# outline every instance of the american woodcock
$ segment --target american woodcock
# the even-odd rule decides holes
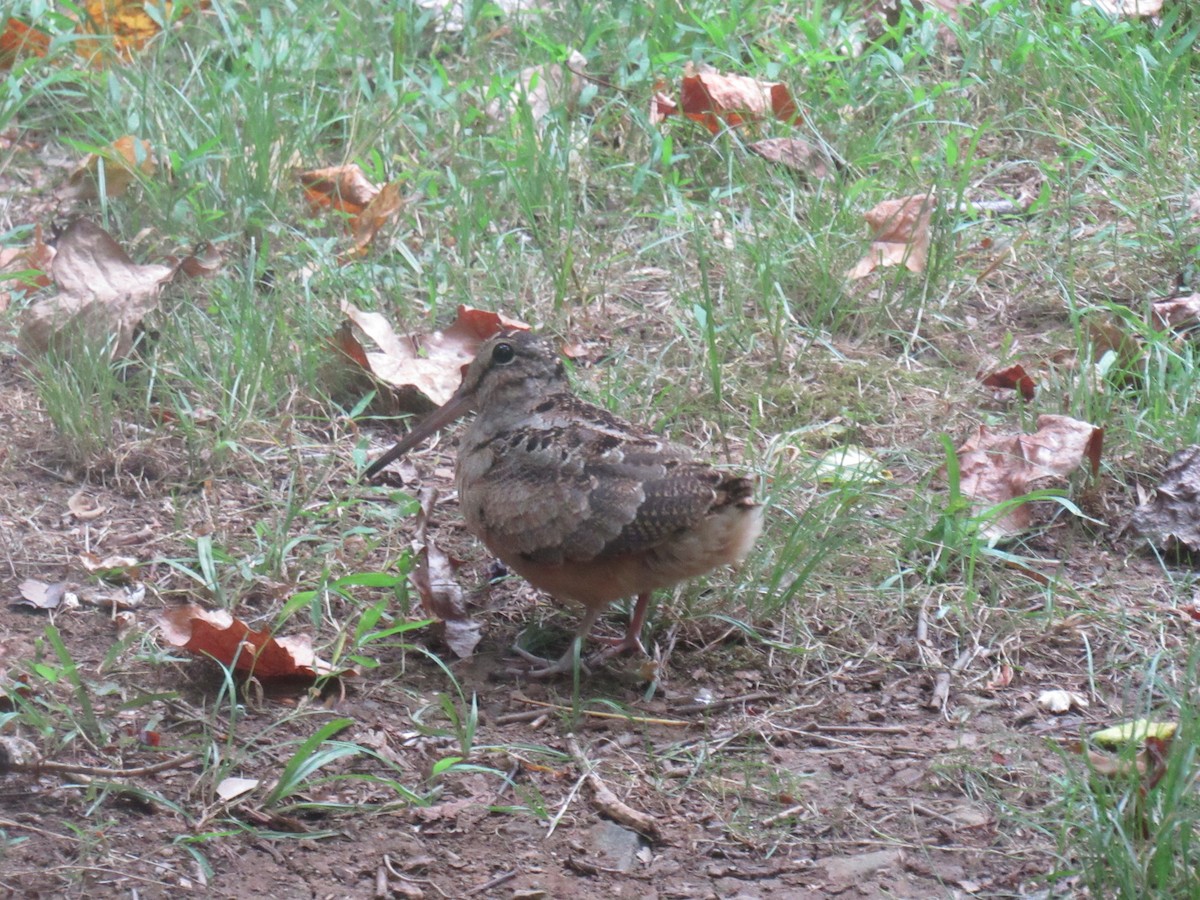
[[[582,603],[586,610],[576,635],[583,640],[607,605],[625,596],[638,598],[626,634],[591,662],[642,647],[640,636],[651,592],[744,558],[761,531],[761,507],[754,501],[751,481],[694,460],[691,452],[577,397],[570,390],[563,364],[547,341],[526,332],[501,333],[483,344],[453,397],[366,469],[368,479],[413,447],[469,410],[476,414],[459,445],[455,471],[460,504],[467,526],[495,556],[534,585],[556,597]],[[538,677],[572,670],[575,656],[571,647],[558,662],[530,673]]]

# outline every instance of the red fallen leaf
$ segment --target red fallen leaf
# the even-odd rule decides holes
[[[1034,381],[1026,372],[1020,364],[1015,364],[1003,369],[997,370],[981,378],[982,386],[1005,390],[1017,390],[1025,401],[1033,400],[1035,395],[1036,385]]]
[[[342,301],[342,309],[348,319],[380,348],[375,351],[365,350],[352,331],[342,327],[334,338],[334,343],[348,358],[357,362],[378,381],[391,388],[398,408],[419,412],[430,410],[445,403],[460,385],[462,368],[472,360],[480,344],[502,329],[528,330],[528,324],[492,312],[460,306],[455,322],[446,330],[428,335],[398,336],[385,317],[378,313],[362,311],[347,301]]]
[[[1085,460],[1091,463],[1093,474],[1097,473],[1103,438],[1103,429],[1066,416],[1044,414],[1037,419],[1037,431],[1033,434],[998,434],[984,426],[957,451],[960,473],[960,488],[964,496],[970,497],[977,507],[987,508],[1028,494],[1042,483],[1058,481],[1079,467]],[[1027,506],[1023,504],[1007,511],[989,525],[989,531],[996,536],[1012,536],[1032,525],[1032,515]]]
[[[869,251],[847,274],[848,278],[859,279],[880,267],[903,265],[911,271],[919,273],[923,271],[927,262],[930,240],[931,216],[937,202],[936,196],[931,192],[882,202],[863,216],[874,234]]]
[[[747,76],[721,73],[710,70],[697,72],[689,62],[680,83],[680,97],[678,104],[671,98],[661,93],[655,95],[650,114],[650,122],[660,122],[668,115],[680,112],[686,117],[702,124],[714,135],[728,127],[736,128],[748,123],[772,117],[789,124],[799,119],[799,113],[787,87],[779,82],[765,82]]]
[[[50,36],[14,18],[8,18],[3,30],[0,34],[0,70],[10,69],[21,56],[45,57],[49,50]]]
[[[306,635],[274,637],[268,629],[256,631],[224,610],[207,610],[194,603],[166,609],[157,619],[164,636],[170,644],[198,655],[208,656],[241,674],[251,674],[260,681],[292,679],[312,680],[322,675],[334,674],[335,670],[327,663],[315,656],[311,646],[311,638]]]

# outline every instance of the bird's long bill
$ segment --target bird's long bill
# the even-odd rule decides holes
[[[465,392],[460,388],[446,403],[431,413],[390,449],[371,464],[366,470],[363,477],[368,480],[372,479],[388,465],[421,442],[472,409],[473,394]]]

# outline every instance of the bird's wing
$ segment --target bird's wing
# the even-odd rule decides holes
[[[497,554],[515,553],[535,562],[547,564],[614,557],[646,550],[695,525],[711,507],[723,476],[710,466],[692,461],[689,452],[619,420],[604,411],[590,406],[595,415],[565,417],[499,434],[488,444],[492,462],[486,474],[475,480],[470,500],[482,537]]]

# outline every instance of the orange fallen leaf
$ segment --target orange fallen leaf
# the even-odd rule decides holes
[[[528,330],[529,325],[491,312],[460,306],[455,322],[447,329],[427,335],[398,336],[388,320],[379,313],[363,311],[344,300],[341,307],[348,320],[380,349],[367,351],[358,340],[352,329],[339,329],[334,344],[351,360],[355,361],[379,382],[390,389],[397,409],[419,412],[428,411],[445,403],[459,386],[462,368],[472,360],[480,344],[503,328]]]
[[[18,59],[27,56],[44,57],[47,53],[50,42],[50,36],[14,18],[8,18],[0,35],[0,70],[11,69]]]
[[[728,127],[733,128],[772,117],[789,124],[800,118],[798,110],[787,87],[780,82],[766,82],[742,75],[721,73],[707,68],[699,72],[689,63],[680,82],[678,102],[662,91],[655,93],[650,114],[651,123],[661,122],[666,116],[678,113],[702,124],[714,135]]]
[[[963,495],[972,499],[977,507],[985,509],[1023,496],[1045,484],[1059,481],[1088,461],[1094,474],[1098,469],[1104,430],[1086,422],[1059,415],[1038,416],[1036,433],[1030,434],[996,433],[984,425],[957,452],[960,474],[960,489]],[[1011,536],[1027,529],[1032,523],[1032,514],[1025,503],[1007,510],[988,525],[987,532],[994,536]]]
[[[61,200],[89,201],[99,199],[102,185],[107,197],[117,197],[123,194],[140,174],[150,177],[157,167],[148,140],[139,140],[131,135],[125,135],[98,153],[89,154],[76,168],[65,183],[55,193]]]
[[[368,178],[357,164],[344,165],[296,172],[296,177],[300,182],[314,212],[322,208],[328,208],[353,215],[361,213],[380,191]]]
[[[0,312],[6,309],[10,301],[12,288],[30,293],[53,283],[50,273],[52,261],[55,255],[55,248],[44,242],[41,224],[35,226],[34,243],[25,248],[6,248],[0,251]]]
[[[930,241],[931,213],[936,206],[936,196],[931,192],[882,202],[863,216],[872,230],[872,242],[868,253],[846,274],[849,279],[861,279],[879,267],[905,265],[910,271],[921,273],[926,266]]]
[[[261,681],[289,679],[311,680],[323,675],[334,674],[334,668],[314,655],[309,635],[274,637],[268,628],[256,631],[224,610],[207,610],[194,603],[166,609],[157,619],[164,636],[171,645],[199,655],[208,656],[241,674],[251,674]]]
[[[1034,381],[1026,372],[1020,364],[1016,364],[994,371],[981,378],[982,386],[1004,390],[1017,390],[1025,401],[1029,401],[1035,397],[1036,385]]]
[[[399,181],[386,184],[367,205],[359,215],[352,217],[350,225],[353,233],[353,245],[341,257],[344,262],[349,258],[365,255],[369,244],[384,224],[396,214],[403,206],[403,199],[401,195]]]
[[[83,6],[81,20],[77,28],[81,34],[94,35],[94,39],[86,39],[75,42],[78,54],[90,59],[93,64],[102,64],[105,59],[105,51],[110,51],[122,60],[127,61],[162,31],[159,22],[146,11],[147,3],[142,0],[88,0]],[[154,4],[163,21],[174,22],[197,9],[208,7],[208,0],[176,3],[171,0],[155,0]]]

